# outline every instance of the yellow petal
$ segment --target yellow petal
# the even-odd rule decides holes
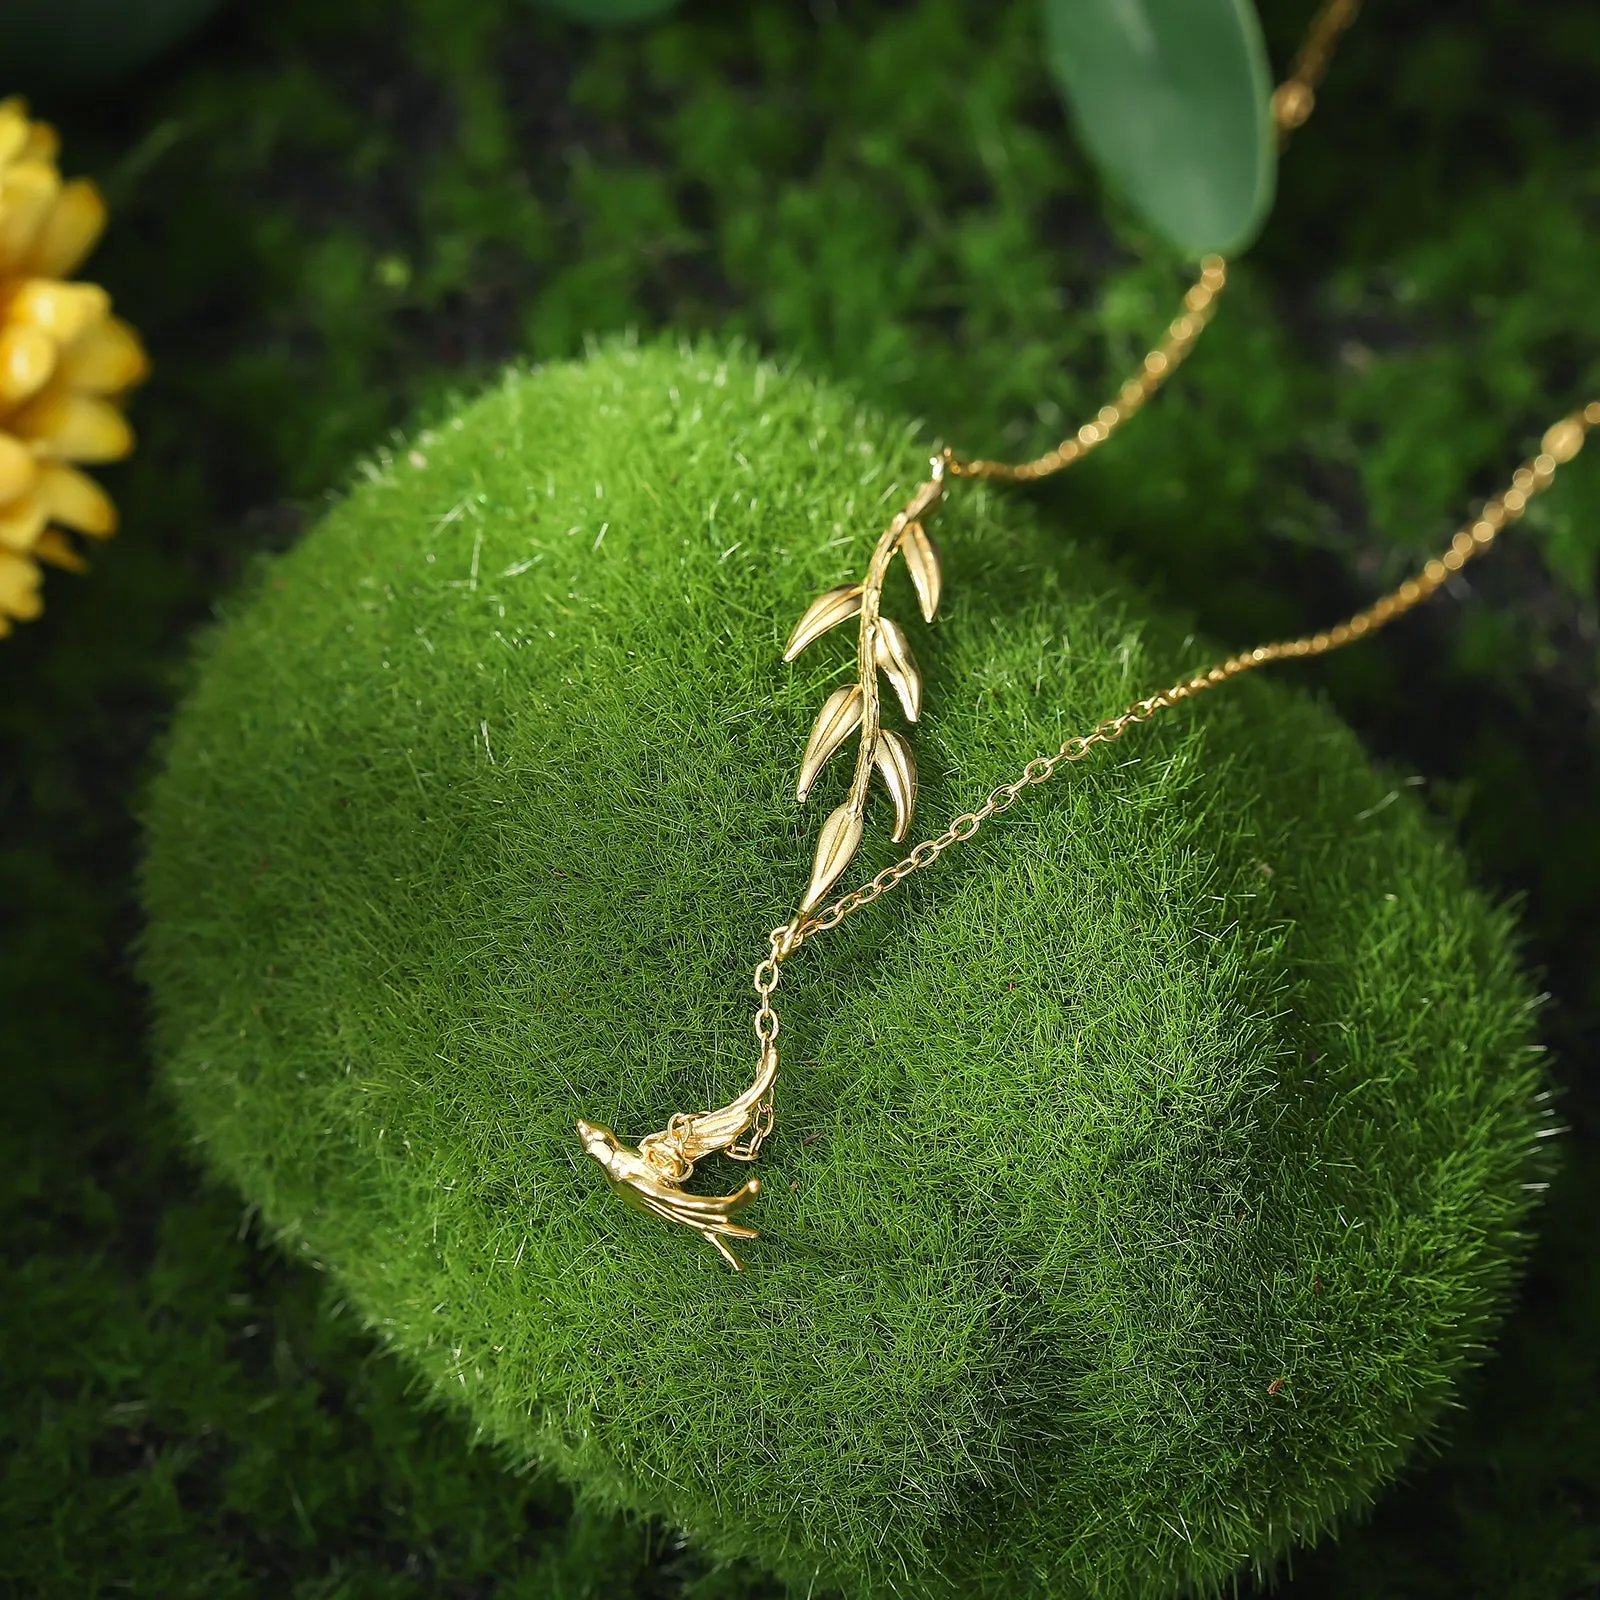
[[[16,413],[11,422],[11,429],[23,438],[37,443],[42,453],[54,459],[90,462],[112,461],[127,455],[133,447],[133,435],[125,419],[111,404],[95,398],[51,392],[32,401]]]
[[[36,474],[36,464],[32,451],[23,443],[7,432],[0,430],[0,507],[24,494],[33,485]]]
[[[35,558],[79,575],[88,571],[89,564],[64,534],[56,528],[48,528],[38,537],[32,552]]]
[[[0,549],[23,553],[30,550],[45,527],[47,519],[43,508],[34,496],[28,496],[0,509]]]
[[[27,140],[21,152],[21,159],[37,160],[52,163],[56,161],[60,152],[60,138],[53,124],[41,121],[33,121],[29,127]]]
[[[65,278],[75,271],[96,244],[106,222],[106,206],[96,186],[87,179],[76,179],[63,187],[40,225],[22,269],[42,278]]]
[[[55,202],[61,187],[60,176],[52,166],[39,161],[19,160],[0,171],[0,271],[17,270],[32,246],[42,221]]]
[[[23,621],[35,619],[43,609],[39,591],[42,575],[38,565],[29,559],[0,549],[0,617],[8,616]]]
[[[45,278],[34,278],[22,282],[11,294],[5,308],[5,320],[12,325],[33,326],[64,345],[75,340],[90,326],[106,319],[110,309],[110,297],[104,289],[94,284],[61,282]]]
[[[26,144],[29,136],[30,126],[25,103],[20,97],[12,96],[0,102],[0,167],[4,167],[18,155]]]
[[[57,357],[56,342],[48,335],[32,326],[0,327],[0,407],[9,407],[34,395],[46,384],[54,371]]]
[[[70,467],[50,462],[39,469],[33,493],[50,520],[96,538],[108,537],[116,531],[118,520],[116,509],[109,497],[94,480]]]
[[[68,387],[103,394],[114,393],[140,381],[148,372],[148,361],[138,337],[129,325],[117,318],[108,318],[91,326],[59,354],[57,370],[59,383]]]

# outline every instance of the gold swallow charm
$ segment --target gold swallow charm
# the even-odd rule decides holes
[[[643,1138],[636,1150],[622,1143],[610,1129],[580,1119],[575,1126],[586,1152],[600,1165],[615,1192],[628,1203],[650,1215],[683,1224],[709,1242],[736,1271],[742,1265],[724,1239],[757,1239],[759,1231],[731,1219],[759,1193],[759,1180],[753,1177],[729,1196],[700,1196],[683,1190],[700,1158],[719,1151],[735,1160],[752,1161],[774,1120],[771,1093],[778,1072],[778,1054],[769,1040],[763,1047],[758,1075],[750,1087],[728,1106],[698,1115],[674,1114],[665,1129]]]

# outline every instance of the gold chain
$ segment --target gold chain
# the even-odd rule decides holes
[[[1016,464],[981,459],[963,463],[947,457],[951,475],[1010,482],[1030,482],[1063,470],[1103,443],[1151,397],[1186,358],[1214,313],[1216,300],[1226,285],[1228,267],[1222,257],[1210,254],[1202,260],[1200,273],[1183,297],[1183,309],[1170,324],[1161,342],[1148,352],[1137,371],[1122,384],[1115,400],[1100,408],[1095,417],[1039,458]],[[1281,148],[1313,112],[1316,86],[1324,74],[1338,40],[1358,14],[1360,0],[1325,0],[1309,26],[1286,79],[1275,90],[1270,105]]]
[[[944,476],[1006,482],[1032,482],[1069,467],[1104,442],[1149,399],[1188,356],[1213,315],[1227,280],[1227,261],[1214,253],[1201,260],[1199,274],[1184,294],[1181,310],[1111,401],[1054,448],[1029,461],[1014,464],[985,459],[962,460],[948,449],[934,463],[934,479],[895,522],[902,526],[936,502],[938,481]],[[1096,743],[1118,738],[1130,721],[1146,719],[1157,707],[1136,716],[1137,706],[1052,756],[1035,759],[1018,782],[995,790],[980,810],[958,818],[945,833],[918,846],[909,856],[815,915],[802,915],[771,934],[771,953],[758,964],[753,978],[759,1001],[754,1027],[764,1049],[776,1037],[780,1023],[771,1002],[781,962],[807,938],[830,927],[977,830],[986,819],[1009,806],[1023,787],[1047,780],[1062,761],[1079,759]],[[1281,149],[1315,109],[1315,93],[1341,35],[1356,18],[1361,0],[1324,0],[1309,25],[1286,78],[1273,91],[1271,110]],[[1204,688],[1246,669],[1235,660],[1205,676]],[[1317,654],[1334,646],[1331,633],[1306,642],[1301,654]],[[1383,615],[1385,622],[1425,596],[1421,590]],[[1180,697],[1173,688],[1163,705],[1200,691],[1188,686]],[[878,554],[893,554],[893,544],[880,541]],[[885,538],[899,537],[898,525]],[[1282,655],[1289,647],[1273,646]]]
[[[1339,39],[1358,15],[1360,0],[1326,0],[1312,22],[1292,63],[1289,76],[1276,88],[1272,101],[1272,113],[1279,132],[1280,147],[1286,144],[1292,132],[1308,119],[1315,107],[1315,89],[1324,74]]]
[[[1027,482],[1047,477],[1076,462],[1104,441],[1145,403],[1186,358],[1214,313],[1216,299],[1226,285],[1227,267],[1222,257],[1211,254],[1202,261],[1200,274],[1184,295],[1182,312],[1171,322],[1162,341],[1145,356],[1137,372],[1122,384],[1114,401],[1100,408],[1095,417],[1058,445],[1035,460],[1013,464],[982,459],[962,461],[946,453],[947,470],[952,476],[1010,482]]]
[[[1501,529],[1520,519],[1531,500],[1551,486],[1560,465],[1577,455],[1589,429],[1600,425],[1600,401],[1594,401],[1551,426],[1543,436],[1540,452],[1517,469],[1507,490],[1489,501],[1476,519],[1461,528],[1441,555],[1427,562],[1421,572],[1352,617],[1326,630],[1292,640],[1270,643],[1236,655],[1133,704],[1085,734],[1070,737],[1053,754],[1033,758],[1014,781],[996,787],[977,810],[958,815],[943,832],[921,843],[905,857],[803,921],[773,931],[773,954],[758,967],[756,986],[763,998],[757,1031],[762,1038],[774,1037],[778,1021],[769,1003],[778,964],[803,943],[873,901],[913,873],[929,865],[954,844],[970,839],[988,819],[1008,809],[1026,788],[1047,782],[1061,764],[1079,761],[1097,745],[1118,740],[1129,727],[1242,674],[1281,660],[1323,655],[1375,632],[1430,597],[1451,575],[1492,545]]]
[[[857,681],[835,691],[820,711],[802,762],[797,798],[804,799],[819,770],[853,734],[860,741],[849,797],[823,824],[810,886],[792,920],[769,934],[769,951],[753,971],[760,1064],[755,1081],[730,1105],[696,1115],[674,1114],[663,1129],[630,1148],[606,1127],[578,1122],[583,1145],[623,1196],[647,1211],[700,1233],[736,1270],[740,1264],[727,1241],[758,1236],[735,1217],[760,1190],[754,1177],[729,1196],[702,1196],[684,1190],[698,1159],[715,1152],[752,1162],[773,1126],[780,1023],[773,1001],[783,963],[800,948],[975,834],[1023,794],[1133,726],[1242,674],[1277,661],[1320,656],[1374,632],[1425,600],[1515,521],[1582,447],[1589,428],[1600,427],[1600,400],[1558,421],[1544,433],[1540,450],[1422,572],[1353,616],[1322,632],[1245,651],[1155,693],[1027,763],[1019,775],[860,887],[821,905],[860,847],[869,784],[879,777],[895,802],[895,840],[906,837],[916,806],[916,767],[906,737],[881,725],[877,674],[887,676],[910,723],[920,715],[921,679],[902,628],[881,612],[881,586],[895,554],[906,560],[925,619],[934,619],[942,587],[939,559],[921,519],[937,507],[951,478],[1027,483],[1057,473],[1100,445],[1148,400],[1188,355],[1209,321],[1228,276],[1224,260],[1208,255],[1163,337],[1097,415],[1043,456],[1021,463],[961,459],[948,449],[932,459],[930,476],[879,538],[864,582],[831,589],[812,604],[797,625],[785,653],[788,660],[843,622],[858,618]],[[1359,0],[1325,0],[1271,106],[1280,145],[1311,115],[1319,82],[1338,38],[1355,17]]]

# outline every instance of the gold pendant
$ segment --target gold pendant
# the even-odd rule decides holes
[[[878,539],[864,582],[829,590],[805,611],[789,640],[783,658],[792,662],[806,646],[845,621],[859,617],[856,682],[831,694],[816,719],[801,762],[796,798],[803,802],[826,763],[855,733],[860,735],[849,797],[823,822],[811,878],[794,920],[772,935],[772,953],[755,971],[761,1001],[755,1024],[761,1050],[758,1077],[742,1095],[721,1109],[694,1116],[677,1112],[663,1129],[629,1148],[608,1128],[580,1120],[576,1126],[586,1152],[599,1163],[617,1194],[636,1209],[697,1231],[737,1271],[742,1265],[725,1240],[755,1240],[758,1230],[731,1220],[760,1192],[757,1178],[725,1196],[699,1196],[684,1190],[698,1159],[718,1151],[736,1160],[753,1161],[774,1120],[772,1093],[778,1069],[777,1018],[769,1003],[780,963],[800,945],[808,930],[807,920],[849,865],[862,842],[868,793],[874,774],[881,778],[894,806],[893,840],[902,841],[910,829],[916,801],[916,767],[906,737],[881,725],[880,671],[895,691],[908,722],[916,722],[921,707],[921,679],[902,628],[881,612],[881,587],[895,553],[904,555],[925,621],[933,620],[943,583],[937,553],[919,519],[942,498],[946,457],[933,457],[931,475]]]
[[[684,1192],[698,1159],[718,1151],[736,1160],[753,1161],[773,1119],[772,1092],[778,1069],[777,1049],[768,1041],[763,1048],[759,1074],[748,1090],[724,1108],[694,1116],[675,1113],[664,1130],[645,1137],[636,1150],[622,1143],[610,1129],[581,1120],[575,1125],[587,1153],[599,1163],[616,1194],[639,1211],[690,1227],[712,1245],[736,1271],[742,1265],[724,1239],[754,1240],[758,1231],[731,1219],[759,1193],[759,1180],[752,1177],[736,1191],[726,1196],[701,1196]]]

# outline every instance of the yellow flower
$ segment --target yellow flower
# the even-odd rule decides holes
[[[106,222],[105,203],[89,180],[63,181],[56,164],[59,141],[50,125],[29,120],[24,101],[0,100],[0,637],[41,611],[39,560],[79,572],[87,566],[65,528],[97,539],[115,531],[116,510],[100,486],[71,464],[118,460],[133,448],[133,436],[117,404],[122,391],[144,378],[148,364],[138,337],[128,325],[111,315],[110,297],[97,285],[64,281],[90,252]]]

